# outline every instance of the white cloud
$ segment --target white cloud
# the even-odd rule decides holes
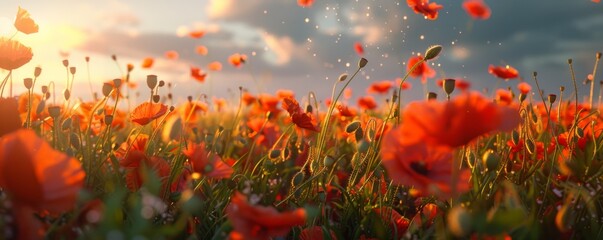
[[[292,58],[297,47],[296,47],[294,43],[290,37],[279,37],[266,33],[262,35],[262,36],[265,43],[269,51],[267,52],[266,59],[271,63],[277,65],[284,65],[290,62]]]

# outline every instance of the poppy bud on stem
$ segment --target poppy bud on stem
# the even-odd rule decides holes
[[[437,98],[437,94],[434,92],[429,92],[427,95],[427,99],[430,100],[436,100]]]
[[[435,45],[430,47],[426,50],[424,60],[427,61],[436,58],[440,53],[442,49],[442,46],[440,45]]]
[[[147,83],[148,87],[152,90],[157,86],[157,76],[155,75],[147,75]]]

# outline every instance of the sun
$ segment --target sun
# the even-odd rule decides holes
[[[48,48],[53,48],[57,50],[66,51],[70,51],[76,49],[86,43],[88,37],[84,30],[71,26],[63,24],[52,25],[40,26],[40,30],[39,34],[34,37],[28,38],[22,38],[24,42],[28,43],[31,47],[35,49]]]

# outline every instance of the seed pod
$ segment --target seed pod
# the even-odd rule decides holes
[[[154,95],[153,94],[152,99],[154,103],[158,103],[160,99],[160,96],[158,95]]]
[[[114,80],[113,78],[113,83],[115,88],[120,88],[120,87],[122,83],[122,79],[116,78]]]
[[[65,89],[64,92],[64,96],[65,100],[69,101],[67,100],[69,100],[71,95],[70,96],[70,92],[69,89]]]
[[[113,89],[113,85],[112,87],[109,83],[104,83],[102,88],[102,92],[105,97],[109,97],[109,96],[111,93]]]
[[[48,107],[48,111],[50,116],[54,119],[56,119],[60,116],[61,110],[62,109],[58,106],[50,106],[52,107]]]
[[[155,75],[147,75],[147,84],[150,89],[154,89],[157,85],[157,76]]]
[[[443,83],[443,88],[446,94],[449,95],[454,91],[455,87],[456,80],[454,79],[445,79]]]
[[[76,73],[76,67],[71,67],[69,68],[71,75],[72,73],[72,75]]]
[[[31,78],[25,78],[24,80],[24,84],[26,88],[27,90],[28,88],[28,90],[32,88],[33,84],[33,79]]]
[[[549,104],[553,104],[556,100],[557,97],[556,94],[549,94],[548,96],[548,100]]]
[[[62,61],[62,63],[64,67],[68,67],[69,65],[69,61],[66,59]]]
[[[345,74],[341,74],[338,79],[339,82],[342,82],[346,80],[348,76],[348,75],[344,73]]]
[[[281,153],[281,150],[277,149],[274,149],[269,152],[269,156],[268,156],[270,160],[276,160],[280,157]]]
[[[429,92],[427,95],[427,99],[430,100],[436,100],[437,98],[437,94],[434,92]]]
[[[161,80],[159,81],[159,85],[157,86],[162,87],[165,85],[165,81]]]
[[[105,119],[105,124],[109,126],[112,124],[113,119],[113,115],[105,115],[104,121]]]
[[[358,67],[360,68],[364,68],[367,65],[368,61],[367,59],[363,58],[361,58],[358,63]]]
[[[39,67],[35,67],[34,71],[34,75],[36,78],[40,76],[41,75],[42,69]]]

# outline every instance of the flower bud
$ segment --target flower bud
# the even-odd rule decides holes
[[[159,85],[157,86],[162,87],[165,85],[165,81],[161,80],[159,81]]]
[[[601,59],[602,53],[601,52],[597,52],[596,54],[596,58],[597,60]]]
[[[154,89],[157,85],[157,76],[155,75],[147,75],[147,84],[150,89]]]
[[[62,63],[64,67],[68,67],[69,65],[69,61],[66,59],[62,61]]]
[[[106,125],[111,125],[113,120],[113,115],[105,115],[105,116],[104,120]]]
[[[270,160],[275,160],[279,158],[281,154],[281,150],[277,149],[274,149],[269,152],[269,156],[268,156]]]
[[[332,165],[335,163],[335,159],[331,156],[327,155],[323,160],[324,165],[328,167],[334,166]]]
[[[567,60],[568,64],[572,64],[573,60],[571,58]]]
[[[345,74],[341,74],[338,79],[339,82],[342,82],[346,80],[348,76],[348,75],[344,73]]]
[[[154,103],[158,103],[160,100],[160,96],[158,95],[154,95],[153,94],[152,99]]]
[[[430,100],[436,100],[437,98],[437,94],[434,92],[429,92],[427,95],[427,99]]]
[[[426,51],[424,59],[426,61],[436,58],[440,53],[442,49],[442,46],[440,45],[436,45],[429,47]]]
[[[33,84],[33,79],[31,78],[25,78],[24,80],[24,84],[26,88],[27,90],[28,88],[28,90],[32,88]]]
[[[498,154],[493,151],[495,150],[490,149],[486,151],[482,157],[482,162],[484,166],[485,166],[487,171],[492,171],[497,169],[500,161],[500,158]]]
[[[70,67],[69,69],[71,74],[75,74],[76,72],[76,67]]]
[[[42,94],[43,93],[44,94],[48,92],[48,86],[44,85],[41,87]]]
[[[127,71],[130,72],[134,69],[134,65],[130,63],[131,64],[127,64]]]
[[[448,213],[447,218],[448,228],[452,234],[458,237],[463,237],[467,235],[472,229],[472,217],[467,210],[460,206],[454,206]]]
[[[86,62],[89,62],[90,61],[90,57],[88,56],[86,56],[85,59]]]
[[[352,122],[346,125],[345,130],[346,133],[350,133],[354,132],[359,128],[360,128],[361,125],[359,121],[355,121],[353,122]]]
[[[364,68],[367,65],[368,61],[367,59],[363,58],[361,58],[358,63],[358,67],[360,68]]]
[[[64,96],[65,100],[69,100],[71,95],[70,96],[70,92],[69,89],[65,89],[64,94]]]
[[[117,58],[115,54],[114,53],[111,57],[113,61],[117,61]]]
[[[519,96],[519,102],[523,102],[527,97],[527,95],[523,93],[520,93]]]

